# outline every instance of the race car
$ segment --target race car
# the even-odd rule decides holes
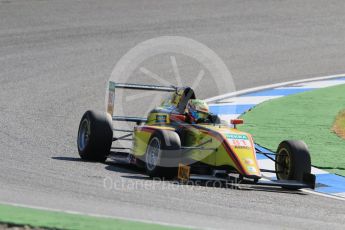
[[[197,98],[193,89],[189,87],[164,86],[120,83],[109,82],[107,112],[86,111],[81,120],[78,132],[77,142],[79,155],[83,160],[104,162],[108,157],[117,160],[126,159],[126,162],[144,168],[150,177],[172,178],[176,177],[184,181],[204,178],[225,181],[230,181],[234,179],[242,183],[284,187],[288,189],[315,188],[315,175],[311,174],[311,160],[307,145],[302,141],[290,140],[282,141],[279,145],[276,153],[260,151],[249,133],[240,131],[237,126],[244,122],[240,119],[234,119],[229,123],[223,121],[215,114],[209,113],[207,104]],[[119,88],[129,90],[151,90],[168,92],[169,96],[165,99],[145,117],[121,116],[114,116],[115,91]],[[260,168],[257,159],[257,154],[262,154],[275,163],[275,170],[271,170]],[[134,122],[134,128],[129,130],[113,127],[113,121]],[[127,141],[133,142],[130,148],[114,146],[114,142]],[[262,172],[275,173],[277,180],[268,180],[262,176]]]

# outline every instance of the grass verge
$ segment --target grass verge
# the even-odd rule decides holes
[[[282,140],[293,139],[297,139],[304,140],[309,147],[311,154],[312,164],[317,167],[340,175],[345,176],[345,141],[334,133],[332,129],[337,115],[345,106],[345,85],[330,87],[284,97],[262,103],[257,106],[242,116],[245,121],[245,125],[240,129],[252,133],[256,142],[274,151]]]
[[[0,204],[0,223],[3,223],[19,225],[49,229],[71,229],[80,230],[95,229],[99,230],[108,229],[121,230],[125,229],[142,230],[159,230],[163,229],[170,230],[183,229],[181,228],[139,222],[116,219],[87,216],[76,214],[71,214],[60,212],[39,210],[39,209],[26,208]]]

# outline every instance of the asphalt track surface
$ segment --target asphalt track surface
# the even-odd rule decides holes
[[[41,1],[26,0],[20,1],[0,0],[0,201],[132,218],[209,228],[256,228],[343,229],[345,222],[345,202],[314,195],[277,190],[241,190],[173,185],[171,189],[165,189],[171,182],[160,183],[148,180],[138,171],[112,164],[88,163],[79,161],[76,146],[76,135],[80,117],[86,109],[103,109],[105,85],[116,62],[131,48],[141,41],[163,35],[175,35],[189,37],[205,44],[216,52],[224,61],[233,74],[237,89],[246,88],[285,81],[345,72],[345,28],[344,1],[121,1]],[[123,187],[109,190],[103,186],[104,178],[123,183]],[[137,183],[137,189],[130,189]]]

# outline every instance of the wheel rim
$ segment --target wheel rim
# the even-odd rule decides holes
[[[287,149],[284,148],[279,151],[276,161],[277,161],[276,165],[277,164],[276,170],[277,170],[278,179],[289,179],[291,166],[291,161],[289,153]]]
[[[89,123],[87,119],[84,119],[80,126],[78,137],[78,146],[81,152],[82,151],[85,149],[89,142],[90,132],[90,128]]]
[[[157,167],[160,155],[161,150],[160,147],[160,142],[158,138],[156,137],[152,139],[148,147],[146,155],[146,165],[148,170],[152,171]]]

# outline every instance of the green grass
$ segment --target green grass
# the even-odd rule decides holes
[[[309,147],[311,153],[312,163],[316,167],[345,176],[345,141],[334,133],[332,129],[335,120],[338,113],[345,108],[345,84],[340,86],[330,87],[294,95],[288,96],[273,100],[260,104],[242,116],[245,121],[245,125],[241,126],[241,130],[252,133],[257,143],[275,151],[281,140],[294,139],[304,140]]]
[[[117,219],[96,217],[87,216],[75,214],[69,214],[61,212],[49,211],[45,211],[36,209],[19,207],[7,205],[0,205],[0,222],[4,223],[20,225],[25,225],[33,227],[49,228],[58,229],[63,229],[88,230],[86,229],[95,230],[111,229],[118,230],[128,229],[135,230],[159,230],[163,229],[170,230],[183,229],[179,228],[159,225],[157,224],[151,224]]]

